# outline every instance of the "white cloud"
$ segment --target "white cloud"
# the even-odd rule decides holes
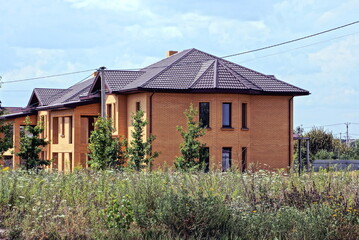
[[[358,67],[359,63],[359,36],[355,35],[336,43],[334,43],[329,46],[314,53],[309,54],[309,62],[320,67],[321,74],[326,77],[326,81],[330,81],[332,79],[336,81],[349,81],[351,80],[348,75],[353,75],[353,72],[359,73]]]

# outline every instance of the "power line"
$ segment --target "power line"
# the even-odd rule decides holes
[[[250,53],[264,50],[276,47],[295,42],[310,38],[330,32],[343,28],[359,23],[359,21],[355,21],[350,23],[333,28],[323,31],[309,35],[302,37],[279,43],[268,46],[246,51],[223,56],[220,58],[227,58],[246,54]],[[39,77],[30,78],[15,80],[1,82],[4,83],[10,83],[26,81],[42,79],[47,78],[56,77],[74,74],[80,73],[97,70],[98,69],[91,69],[87,70],[79,71],[76,72],[64,73]],[[139,70],[143,68],[141,68],[136,68],[132,69],[118,69],[124,71]],[[186,65],[196,63],[206,62],[204,61],[197,61],[195,62],[190,62],[183,64]],[[157,66],[155,67],[149,67],[145,69],[161,68],[168,67],[166,66]],[[316,42],[312,45],[317,44]],[[182,64],[178,64],[175,66],[180,65]]]
[[[72,72],[50,75],[38,77],[29,78],[14,80],[8,81],[4,81],[1,83],[11,83],[27,81],[42,79],[46,78],[50,78],[62,76],[77,74],[91,71],[95,71],[98,69],[90,69],[86,70]]]
[[[243,63],[256,60],[258,59],[267,57],[277,55],[288,52],[295,50],[301,49],[304,48],[315,45],[334,40],[349,36],[354,35],[359,33],[359,32],[357,32],[353,33],[344,35],[329,39],[321,41],[316,42],[311,44],[306,45],[282,51],[270,54],[261,56],[255,58],[242,61],[238,62],[240,63]]]
[[[305,128],[309,128],[318,127],[316,128],[321,127],[325,127],[334,126],[343,125],[346,123],[337,123],[335,124],[324,125],[318,126],[314,125],[309,127],[302,127]]]
[[[252,50],[242,52],[225,56],[221,57],[223,58],[227,58],[230,57],[237,56],[250,53],[259,51],[271,48],[276,47],[287,44],[302,40],[316,36],[333,31],[343,28],[359,23],[359,21],[356,21],[343,25],[333,28],[323,31],[309,35],[295,39],[294,39],[276,44]]]

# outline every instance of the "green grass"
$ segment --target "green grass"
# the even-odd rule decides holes
[[[68,174],[42,172],[38,175],[19,171],[0,171],[0,229],[6,229],[6,237],[12,239],[189,239],[344,239],[356,239],[359,235],[359,172],[331,172],[309,173],[301,176],[270,173],[262,171],[250,174],[212,172],[207,174],[194,174],[173,172],[134,173],[111,171],[96,172],[83,170]]]

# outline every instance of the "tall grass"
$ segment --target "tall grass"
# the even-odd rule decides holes
[[[68,174],[43,172],[39,174],[17,171],[0,172],[0,229],[6,229],[5,237],[13,239],[184,239],[357,239],[359,235],[359,172],[330,172],[310,173],[300,176],[265,172],[261,171],[250,174],[212,172],[207,174],[196,174],[172,172],[132,173],[112,171],[96,172],[84,170]]]

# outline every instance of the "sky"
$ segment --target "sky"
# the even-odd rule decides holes
[[[88,76],[91,72],[46,79],[14,83],[5,83],[9,81],[98,68],[103,65],[110,69],[124,69],[141,68],[164,58],[167,50],[181,50],[196,48],[219,57],[254,49],[301,37],[359,20],[359,0],[353,0],[280,0],[276,1],[212,0],[201,1],[135,0],[14,0],[10,1],[0,0],[2,11],[0,15],[0,73],[3,83],[0,89],[0,98],[3,106],[26,106],[33,88],[66,88]],[[265,74],[275,75],[279,79],[310,91],[312,95],[295,97],[294,104],[294,126],[303,126],[307,131],[313,126],[324,126],[336,136],[346,131],[344,123],[349,122],[349,136],[359,139],[359,23],[349,27],[308,39],[279,47],[226,59]],[[340,124],[333,126],[325,125]]]

